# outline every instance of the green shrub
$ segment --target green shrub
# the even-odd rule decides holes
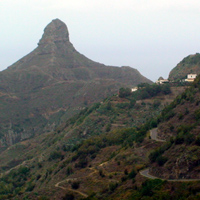
[[[78,181],[74,181],[73,183],[72,181],[71,188],[74,189],[78,189],[80,186],[80,182]]]
[[[143,196],[151,196],[157,191],[155,190],[160,190],[162,186],[163,182],[163,181],[159,179],[156,179],[152,180],[148,180],[146,181],[142,184],[141,193]]]
[[[126,181],[128,177],[126,176],[122,176],[121,178],[121,182],[122,182]]]
[[[175,139],[175,144],[183,144],[184,142],[184,136],[180,135],[178,135]]]
[[[189,114],[189,112],[188,108],[185,108],[185,115]]]
[[[128,170],[126,168],[124,171],[125,176],[126,175],[128,175]]]
[[[119,97],[122,98],[126,97],[131,95],[131,89],[129,88],[120,88],[119,91]]]
[[[68,176],[73,173],[73,170],[71,166],[68,166],[66,172],[67,176]]]
[[[165,84],[161,86],[161,92],[166,95],[171,93],[170,85],[169,84]]]
[[[135,178],[135,177],[137,174],[135,170],[136,169],[132,169],[130,173],[128,174],[128,178],[131,179]]]
[[[195,144],[199,146],[200,146],[200,137],[199,135],[196,139]]]
[[[104,174],[102,169],[99,170],[99,174],[101,177],[105,177],[105,174]]]
[[[34,189],[35,185],[34,183],[29,183],[27,189],[26,187],[26,192],[30,192]]]
[[[200,109],[199,109],[195,111],[194,116],[195,114],[195,119],[198,120],[200,119]]]
[[[194,128],[194,124],[190,124],[192,125],[183,125],[179,126],[177,130],[178,134],[184,134],[188,133]]]
[[[80,158],[78,163],[75,164],[75,167],[78,168],[85,168],[86,167],[88,163],[87,158]]]
[[[190,144],[195,141],[195,139],[194,135],[190,134],[187,134],[184,138],[184,140],[186,144]]]
[[[172,142],[168,142],[166,143],[159,148],[153,151],[149,154],[149,158],[152,163],[156,161],[157,161],[158,157],[159,157],[167,150],[171,147],[173,143]]]
[[[57,151],[53,151],[55,152],[51,152],[51,153],[48,160],[51,161],[57,159],[62,158],[62,156],[61,152]]]
[[[116,182],[111,182],[109,185],[109,190],[113,192],[118,186],[118,183]]]
[[[112,108],[111,102],[109,101],[106,105],[106,109],[109,110],[113,109]]]
[[[128,103],[117,103],[116,106],[117,107],[121,109],[124,109],[129,107],[131,105]]]
[[[111,123],[108,123],[106,126],[106,132],[109,132],[111,129]]]
[[[160,155],[160,151],[158,150],[156,150],[154,151],[149,154],[149,158],[152,163],[156,161],[156,160]]]
[[[179,115],[178,113],[178,118],[179,120],[183,119],[184,116],[181,112]]]
[[[129,104],[129,108],[133,108],[135,106],[136,102],[136,100],[135,99],[131,99]]]
[[[154,100],[153,104],[153,108],[156,109],[161,105],[161,101],[159,100]]]
[[[165,114],[164,116],[164,120],[167,121],[171,118],[175,116],[175,114],[171,109],[171,111]]]
[[[159,156],[156,160],[156,162],[160,165],[158,166],[162,166],[167,162],[168,158],[163,156]]]

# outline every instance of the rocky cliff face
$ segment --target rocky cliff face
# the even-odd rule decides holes
[[[69,35],[67,27],[63,22],[58,19],[54,19],[44,30],[44,33],[38,44],[39,45],[45,45],[53,43],[60,42],[64,43],[65,42],[69,42]]]
[[[131,87],[143,82],[151,83],[151,81],[144,77],[135,69],[128,67],[113,67],[104,65],[93,61],[76,51],[69,39],[69,33],[66,25],[58,19],[54,19],[44,30],[44,33],[38,44],[38,47],[30,53],[0,73],[0,131],[1,145],[10,145],[19,141],[37,134],[41,134],[44,130],[51,131],[53,127],[60,123],[60,119],[65,119],[78,112],[86,106],[90,104],[101,100],[117,92],[120,87]]]

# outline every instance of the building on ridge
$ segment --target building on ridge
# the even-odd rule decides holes
[[[185,79],[185,82],[193,82],[197,76],[197,74],[188,74],[187,77],[187,79]]]
[[[156,82],[156,84],[160,84],[169,83],[169,80],[167,79],[162,78],[164,77],[160,77]]]

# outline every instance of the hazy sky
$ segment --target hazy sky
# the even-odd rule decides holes
[[[0,70],[3,70],[37,47],[37,44],[43,33],[43,29],[53,19],[58,18],[64,22],[68,27],[70,35],[70,40],[78,51],[93,60],[107,65],[122,66],[130,66],[139,70],[145,76],[154,81],[160,76],[167,78],[171,69],[186,56],[200,51],[200,1],[196,0],[97,0],[0,0]]]

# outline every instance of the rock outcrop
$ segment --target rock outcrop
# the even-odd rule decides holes
[[[47,26],[44,30],[44,33],[38,44],[39,45],[43,45],[59,42],[65,43],[63,42],[69,42],[69,33],[67,27],[61,20],[57,19],[55,19],[49,24]]]
[[[81,54],[74,48],[69,39],[69,33],[66,25],[60,19],[55,19],[44,29],[44,33],[38,44],[37,48],[2,72],[0,72],[0,95],[0,108],[1,110],[0,115],[1,145],[9,145],[36,134],[41,134],[44,130],[47,131],[51,124],[55,125],[61,123],[60,119],[65,119],[85,108],[85,106],[101,100],[117,92],[120,87],[132,87],[142,82],[152,83],[151,81],[144,77],[135,69],[128,67],[114,67],[108,66],[92,61]],[[12,123],[12,128],[8,128],[10,123]]]

